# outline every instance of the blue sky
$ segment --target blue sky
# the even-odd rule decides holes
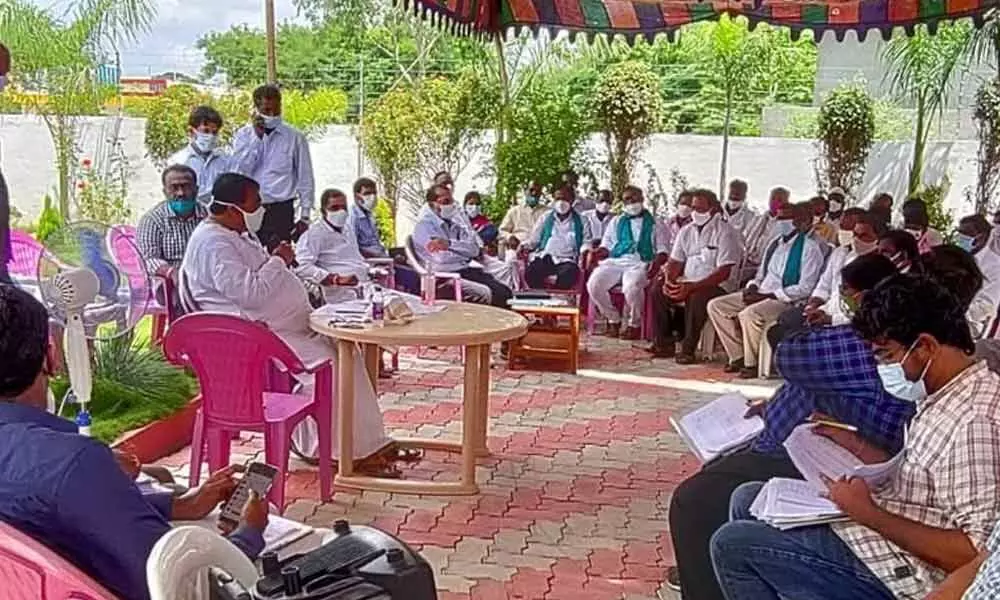
[[[122,48],[123,74],[127,76],[141,76],[173,70],[196,74],[203,63],[203,57],[195,47],[196,40],[209,31],[226,30],[232,25],[246,24],[263,29],[263,0],[157,0],[158,15],[152,30],[146,34],[136,43]],[[49,9],[57,16],[70,13],[73,0],[28,0],[37,5]],[[278,21],[296,19],[296,11],[290,0],[275,0],[275,8]]]

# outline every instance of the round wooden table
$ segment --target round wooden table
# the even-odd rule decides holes
[[[446,307],[441,312],[418,317],[408,324],[358,329],[335,327],[323,313],[314,313],[310,320],[311,328],[318,333],[333,338],[338,347],[337,388],[339,410],[336,416],[339,442],[339,471],[335,478],[335,484],[351,488],[397,493],[444,495],[470,495],[478,493],[475,469],[477,456],[488,456],[487,437],[490,355],[490,344],[507,341],[521,337],[527,332],[527,321],[515,312],[478,304],[437,301]],[[463,428],[461,443],[422,439],[395,439],[401,447],[460,452],[462,456],[462,469],[459,482],[415,481],[355,475],[353,470],[354,350],[355,343],[362,345],[366,369],[373,386],[377,389],[379,347],[408,346],[460,346],[464,348]]]

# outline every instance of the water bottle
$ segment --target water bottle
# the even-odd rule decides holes
[[[421,295],[423,304],[430,306],[434,305],[436,297],[436,279],[429,265],[428,266],[427,272],[422,275],[421,280]]]
[[[384,326],[385,301],[383,292],[381,286],[375,286],[371,295],[371,315],[374,326],[379,327]]]
[[[76,417],[76,424],[78,428],[78,432],[80,435],[90,437],[91,433],[91,419],[90,414],[86,409],[81,407]]]

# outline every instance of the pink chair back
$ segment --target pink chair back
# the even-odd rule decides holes
[[[0,590],[0,595],[6,600],[114,600],[114,596],[66,560],[45,546],[6,523],[0,522]]]
[[[132,289],[139,289],[143,286],[149,286],[142,258],[138,251],[136,243],[136,232],[134,227],[127,225],[115,225],[108,230],[107,239],[108,248],[120,271],[129,279]]]
[[[276,361],[292,372],[303,372],[305,368],[292,349],[264,324],[221,313],[202,312],[183,316],[171,325],[163,341],[163,348],[167,359],[176,364],[188,364],[195,372],[201,386],[202,408],[206,421],[234,428],[258,425],[264,422],[263,392],[274,391],[270,386],[273,362]]]
[[[11,239],[12,255],[8,268],[11,275],[27,278],[36,278],[38,271],[38,264],[44,250],[43,245],[28,234],[17,230],[10,231]]]

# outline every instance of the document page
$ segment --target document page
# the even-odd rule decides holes
[[[814,433],[815,425],[807,423],[796,427],[783,444],[790,458],[805,479],[819,489],[826,489],[821,476],[833,479],[844,477],[862,477],[872,490],[882,486],[895,474],[905,457],[903,451],[886,462],[867,465],[846,449],[829,439]]]
[[[722,396],[673,422],[674,426],[699,457],[706,461],[726,452],[745,445],[758,435],[764,428],[764,420],[758,416],[747,419],[743,417],[747,410],[747,400],[741,393],[731,393]]]

